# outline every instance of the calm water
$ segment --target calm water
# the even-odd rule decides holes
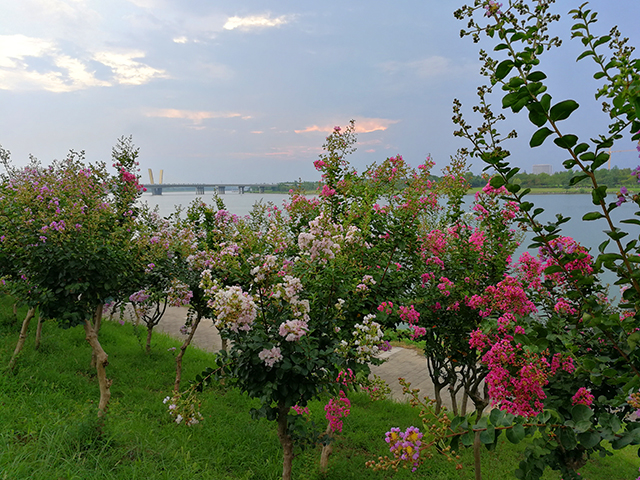
[[[527,199],[545,210],[539,217],[540,221],[544,223],[555,218],[556,214],[560,213],[566,217],[571,217],[570,221],[563,225],[562,234],[572,237],[596,254],[598,245],[608,238],[602,231],[608,228],[604,219],[588,222],[581,221],[583,215],[588,212],[598,210],[591,202],[591,195],[570,194],[572,195],[531,195]],[[230,212],[240,216],[247,215],[256,202],[271,202],[279,206],[288,198],[288,194],[265,194],[247,193],[242,195],[230,191],[221,196]],[[158,205],[162,215],[167,215],[174,211],[175,205],[182,205],[185,209],[197,196],[191,192],[167,192],[161,196],[143,195],[142,200],[147,202],[151,207]],[[622,219],[632,217],[634,212],[633,204],[624,204],[612,213],[614,220],[618,221]],[[631,234],[624,239],[628,241],[640,235],[640,227],[632,225],[624,225],[624,229]],[[521,247],[517,251],[514,259],[527,250],[527,246],[531,243],[532,233],[527,233]],[[613,274],[606,272],[603,278],[605,282],[612,284],[615,280]],[[208,194],[199,197],[208,202],[212,202],[212,194]],[[613,287],[610,295],[615,296],[619,295],[619,289]],[[472,203],[474,197],[470,195],[465,198],[468,205]],[[610,196],[608,201],[615,201],[615,196]]]

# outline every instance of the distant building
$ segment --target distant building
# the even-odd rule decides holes
[[[549,164],[538,164],[532,166],[532,173],[535,174],[545,173],[549,175],[552,175],[553,171],[552,170],[552,166]]]

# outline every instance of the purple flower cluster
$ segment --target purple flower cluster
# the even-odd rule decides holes
[[[421,439],[423,435],[417,427],[409,426],[405,432],[401,432],[399,428],[395,427],[386,433],[385,441],[390,445],[390,452],[394,454],[395,458],[412,463],[412,471],[416,471],[420,463],[420,449],[422,445]]]

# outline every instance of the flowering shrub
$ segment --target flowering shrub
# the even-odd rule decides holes
[[[99,415],[104,414],[109,398],[109,381],[106,376],[107,355],[100,345],[97,335],[105,299],[111,297],[121,301],[140,288],[136,283],[143,269],[134,239],[137,214],[135,202],[141,192],[137,174],[137,151],[128,138],[122,138],[112,151],[116,174],[110,175],[103,164],[86,164],[83,152],[71,152],[67,158],[44,167],[34,160],[23,170],[14,169],[7,162],[8,171],[2,176],[0,186],[0,235],[3,239],[0,260],[0,276],[8,280],[13,294],[31,306],[38,306],[43,317],[57,319],[60,326],[84,325],[87,340],[91,345],[100,385]]]

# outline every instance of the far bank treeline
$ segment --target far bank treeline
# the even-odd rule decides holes
[[[517,173],[515,180],[522,188],[541,189],[563,189],[573,193],[589,193],[588,186],[580,184],[570,186],[570,180],[575,174],[570,171],[563,171],[550,174],[542,173],[538,174],[528,173]],[[620,188],[622,186],[632,189],[637,188],[637,179],[630,168],[619,168],[615,166],[608,170],[597,170],[596,175],[599,185],[605,185],[610,189]],[[285,193],[292,189],[300,189],[307,192],[314,192],[317,188],[319,182],[307,181],[299,181],[295,182],[282,182],[273,187],[274,191]],[[468,172],[465,176],[471,188],[483,188],[487,182],[486,176],[478,175]],[[441,177],[432,174],[429,180],[437,182]]]

